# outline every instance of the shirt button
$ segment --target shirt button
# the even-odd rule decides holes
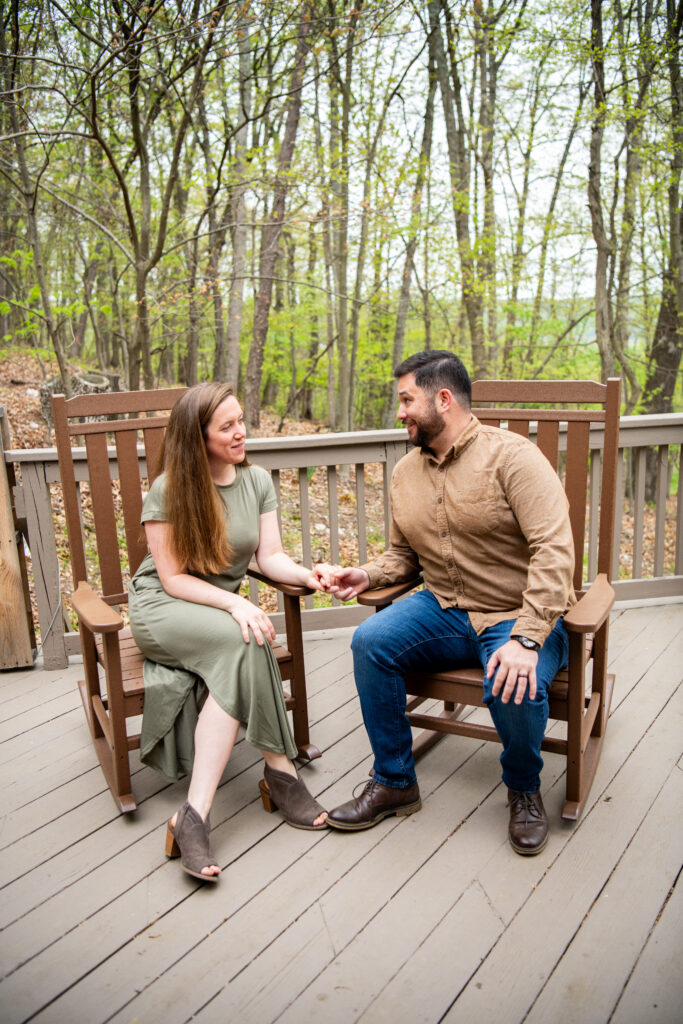
[[[438,499],[438,503],[441,504],[443,502],[443,498],[439,497]]]
[[[441,533],[441,537],[443,538],[447,536],[447,532],[446,531],[442,531]]]

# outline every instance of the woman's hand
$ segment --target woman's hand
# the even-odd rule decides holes
[[[336,580],[335,576],[336,572],[340,571],[340,567],[331,565],[327,563],[317,563],[312,570],[312,575],[316,582],[316,589],[322,590],[327,593],[331,593],[336,592]]]
[[[271,644],[275,641],[275,630],[270,619],[263,611],[250,601],[234,593],[231,597],[230,606],[226,609],[241,628],[242,635],[245,643],[250,643],[249,629],[253,634],[259,646],[263,646],[266,641]]]
[[[322,563],[314,566],[314,573],[320,578],[322,589],[344,601],[350,600],[369,587],[369,578],[365,570],[357,567],[350,567],[346,568]]]

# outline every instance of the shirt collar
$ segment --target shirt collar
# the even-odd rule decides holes
[[[471,419],[467,426],[446,452],[440,461],[430,448],[420,448],[420,455],[425,458],[432,464],[436,466],[448,464],[460,456],[463,451],[473,442],[479,431],[481,426],[480,421],[472,414]]]

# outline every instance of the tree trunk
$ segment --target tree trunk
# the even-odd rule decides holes
[[[476,3],[473,8],[475,21],[480,78],[479,129],[481,136],[480,166],[482,171],[484,192],[484,211],[482,231],[478,239],[479,264],[478,269],[480,283],[486,297],[486,339],[484,353],[485,366],[490,367],[492,358],[496,359],[497,341],[496,235],[496,223],[494,199],[494,158],[493,154],[494,124],[498,66],[495,58],[493,32],[496,21],[490,10],[484,12]]]
[[[641,407],[645,412],[660,413],[672,411],[674,394],[683,352],[683,247],[681,243],[681,226],[683,222],[683,206],[680,193],[680,185],[683,168],[683,82],[681,78],[681,23],[683,7],[676,8],[674,0],[667,0],[667,41],[671,104],[671,122],[674,145],[668,194],[670,268],[664,279],[659,314],[648,359],[647,380],[642,394]]]
[[[274,271],[284,214],[288,185],[288,173],[291,166],[301,106],[301,92],[307,55],[310,47],[309,38],[311,23],[311,1],[307,1],[302,8],[298,28],[296,53],[290,81],[285,130],[277,165],[277,173],[274,186],[272,210],[270,220],[263,228],[259,264],[259,284],[255,306],[253,336],[246,373],[245,406],[247,421],[251,427],[258,427],[260,416],[260,392],[264,353],[271,301]]]
[[[612,315],[607,279],[608,266],[613,248],[607,236],[603,216],[601,186],[601,153],[607,109],[604,82],[604,58],[602,16],[602,0],[591,0],[591,55],[594,90],[594,115],[591,134],[588,182],[588,203],[590,212],[593,237],[596,245],[595,290],[595,312],[596,340],[600,356],[603,381],[614,374],[613,346],[611,333]]]
[[[434,65],[430,61],[428,90],[425,110],[421,148],[411,206],[411,220],[409,226],[408,235],[392,349],[392,371],[402,361],[405,332],[410,301],[411,282],[414,258],[417,246],[422,199],[426,172],[430,162],[434,115],[434,99],[437,82]],[[389,430],[395,422],[394,403],[394,384],[392,375],[385,389],[382,416],[382,427]]]
[[[228,304],[225,346],[225,360],[216,379],[226,379],[238,387],[243,319],[243,308],[244,290],[247,271],[247,253],[248,231],[245,200],[247,164],[246,159],[248,128],[252,112],[251,55],[250,18],[246,15],[239,25],[239,91],[242,122],[235,135],[234,185],[231,193],[230,209],[232,248],[232,266]]]
[[[473,364],[473,377],[485,376],[486,370],[486,359],[481,298],[471,244],[469,223],[470,211],[469,162],[466,154],[464,123],[460,98],[460,82],[456,66],[452,61],[449,69],[439,21],[441,7],[445,4],[445,0],[429,0],[430,42],[430,55],[436,67],[443,107],[447,141],[453,210],[460,263],[463,301],[468,324]],[[451,89],[451,74],[454,80],[454,89]],[[456,106],[458,114],[457,125],[454,110]]]
[[[512,357],[515,341],[519,288],[525,256],[526,235],[526,218],[530,187],[531,163],[536,129],[538,122],[538,111],[541,80],[545,59],[543,58],[534,73],[534,79],[531,89],[531,101],[529,115],[529,132],[523,152],[523,180],[521,193],[517,193],[517,220],[512,258],[510,288],[506,318],[501,374],[503,378],[509,377],[512,371]]]
[[[319,217],[322,228],[325,291],[327,372],[327,420],[330,430],[337,430],[337,410],[335,390],[335,375],[334,344],[336,339],[335,328],[335,307],[333,290],[330,195],[328,191],[329,179],[325,172],[323,143],[322,139],[318,87],[319,75],[316,61],[315,88],[315,109],[314,124],[315,150],[320,181],[323,183],[322,206]],[[335,120],[331,110],[329,123],[334,124]],[[335,94],[331,91],[331,102]]]
[[[560,189],[565,169],[575,135],[579,126],[581,112],[588,88],[581,84],[579,88],[579,99],[570,130],[557,167],[551,199],[543,221],[543,231],[540,245],[539,266],[536,289],[534,297],[525,361],[531,363],[534,357],[534,347],[536,340],[536,335],[541,318],[541,309],[544,292],[548,252],[551,236],[555,226],[555,211],[560,193]]]
[[[307,362],[307,373],[301,388],[301,414],[304,419],[312,420],[314,418],[313,389],[307,382],[310,370],[315,364],[319,346],[319,328],[317,315],[314,311],[311,316],[308,357]],[[312,286],[314,281],[314,277],[317,260],[317,249],[315,231],[315,222],[310,222],[308,236],[308,258],[306,274],[306,281]],[[309,308],[313,309],[313,291],[309,289],[308,302]]]

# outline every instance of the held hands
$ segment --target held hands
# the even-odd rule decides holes
[[[249,629],[252,632],[259,646],[263,646],[265,642],[272,644],[276,638],[275,630],[268,616],[263,611],[250,601],[236,594],[227,610],[240,627],[244,642],[250,643]]]
[[[306,578],[302,581],[302,585],[314,590],[319,591],[324,589],[321,580],[316,572],[317,566],[310,570],[305,570],[307,574]]]
[[[509,640],[494,653],[487,663],[487,678],[491,678],[497,668],[496,678],[492,690],[494,697],[502,692],[501,701],[508,704],[514,692],[514,704],[521,704],[528,684],[528,696],[532,701],[535,697],[537,688],[536,675],[536,667],[538,660],[537,652],[525,648],[515,640]]]
[[[326,592],[334,595],[343,601],[347,601],[369,588],[369,577],[363,569],[351,567],[345,568],[338,565],[330,565],[325,562],[315,565],[313,571],[320,583],[320,588]]]

